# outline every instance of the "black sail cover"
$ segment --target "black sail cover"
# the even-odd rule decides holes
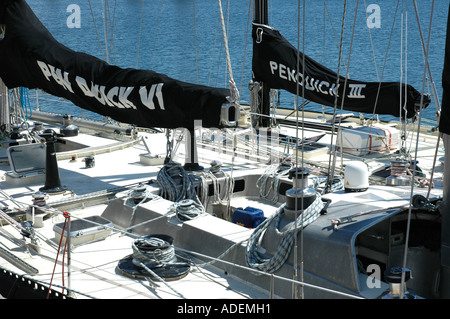
[[[53,95],[67,99],[80,107],[122,122],[144,127],[175,128],[193,128],[195,119],[204,127],[220,127],[220,113],[222,104],[227,102],[227,96],[231,94],[228,89],[210,87],[182,82],[150,70],[124,69],[109,64],[93,56],[71,50],[55,40],[24,0],[2,0],[0,6],[0,77],[9,88],[22,87],[41,89]]]
[[[269,26],[254,23],[252,32],[253,42],[253,57],[252,66],[254,80],[262,82],[274,89],[282,89],[301,96],[303,91],[305,99],[327,106],[334,107],[337,100],[336,106],[340,109],[343,96],[344,100],[343,110],[365,113],[385,114],[404,117],[406,108],[406,117],[410,118],[414,116],[419,105],[421,94],[411,86],[407,85],[406,100],[405,104],[405,85],[398,82],[362,82],[348,79],[345,84],[345,77],[339,77],[336,73],[320,64],[296,49],[281,35],[279,31]],[[400,107],[400,93],[402,93],[402,103],[405,107]],[[303,69],[303,60],[305,60],[304,73]],[[297,66],[297,57],[300,61]],[[343,91],[345,86],[345,94]],[[336,93],[338,96],[336,101]]]
[[[446,40],[444,58],[444,62],[442,76],[442,85],[443,91],[442,95],[441,112],[439,123],[439,131],[446,134],[450,135],[450,4],[447,19]]]

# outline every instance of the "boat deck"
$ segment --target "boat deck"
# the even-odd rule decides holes
[[[60,255],[53,280],[52,276],[59,242],[55,235],[54,225],[64,222],[62,211],[56,212],[53,216],[44,218],[41,227],[34,227],[41,243],[38,250],[12,226],[4,222],[0,230],[0,247],[10,252],[17,258],[37,269],[38,274],[30,274],[28,270],[14,264],[4,258],[0,258],[0,266],[22,276],[48,284],[52,280],[52,289],[60,291],[59,286],[70,286],[75,298],[222,298],[267,298],[271,296],[269,287],[262,288],[238,278],[234,274],[214,265],[193,267],[186,277],[166,283],[133,278],[121,274],[117,268],[118,262],[132,253],[132,244],[136,234],[117,229],[105,239],[77,246],[71,250],[71,278],[61,278],[62,264]],[[144,143],[125,141],[120,148],[109,139],[84,134],[73,139],[88,146],[73,153],[68,152],[60,153],[58,162],[61,184],[67,186],[69,191],[62,194],[48,196],[47,205],[66,208],[73,220],[102,215],[110,198],[100,196],[102,192],[156,180],[161,165],[146,165],[141,162],[141,155],[148,153]],[[159,225],[153,227],[153,234],[166,231],[175,231],[181,234],[176,240],[186,236],[186,243],[175,242],[174,246],[180,249],[179,253],[190,251],[196,252],[199,256],[191,256],[197,265],[210,260],[202,254],[206,251],[211,257],[216,257],[233,245],[239,245],[240,249],[230,258],[228,267],[243,267],[242,254],[246,241],[251,234],[251,230],[207,214],[196,219],[182,223],[165,215],[171,202],[162,201],[142,204],[148,210],[159,214]],[[316,221],[318,227],[331,227],[331,220],[363,212],[383,210],[392,207],[407,206],[410,198],[411,186],[393,187],[382,185],[370,185],[370,192],[348,193],[341,191],[323,196],[333,201],[325,214]],[[221,153],[219,157],[214,151],[203,145],[199,149],[199,162],[207,168],[211,160],[220,158],[224,171],[232,172],[233,177],[262,175],[268,163],[250,156],[236,156],[232,153]],[[43,185],[45,180],[42,176],[30,182],[10,181],[4,177],[0,183],[1,191],[0,204],[12,208],[20,207],[25,210],[32,204],[31,198]],[[230,203],[233,208],[250,206],[262,208],[266,217],[271,216],[281,204],[267,201],[257,196],[255,187],[251,187],[250,193],[234,195]],[[432,147],[436,139],[422,141],[419,158],[424,167],[429,167],[434,154]],[[150,149],[162,155],[165,149],[165,135],[143,133],[142,136],[151,138]],[[319,153],[306,161],[316,163],[319,167],[327,163],[328,155]],[[365,158],[369,166],[376,170],[385,163],[377,161],[375,154]],[[87,169],[84,157],[91,154],[95,159],[95,165]],[[442,194],[441,188],[432,188],[430,198],[439,198]],[[0,167],[1,174],[6,174],[11,168],[5,159]],[[181,144],[177,159],[183,161],[185,146]],[[414,192],[427,196],[428,188],[416,188]],[[213,243],[216,249],[204,248]],[[91,201],[91,196],[104,200]],[[239,263],[234,263],[233,258],[242,259]],[[107,150],[113,143],[114,149]],[[345,161],[353,159],[346,156]],[[71,206],[70,201],[78,203]]]

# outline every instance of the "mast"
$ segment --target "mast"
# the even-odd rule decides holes
[[[258,93],[259,109],[262,116],[257,116],[257,125],[260,127],[268,127],[270,123],[270,94],[270,88],[262,82],[260,81],[261,89]],[[268,0],[254,0],[254,23],[268,25]]]
[[[10,123],[9,104],[9,98],[8,89],[0,77],[0,126],[5,127],[5,131],[8,132],[10,131]]]
[[[441,209],[442,218],[441,233],[441,261],[440,284],[440,298],[450,298],[450,212],[450,207],[449,203],[450,193],[450,188],[449,184],[450,176],[450,125],[449,127],[450,119],[450,34],[450,4],[449,6],[447,21],[446,39],[444,61],[442,77],[442,86],[443,90],[442,99],[442,105],[441,116],[439,122],[439,129],[444,145],[445,152],[443,180],[444,180],[443,193],[443,206]]]

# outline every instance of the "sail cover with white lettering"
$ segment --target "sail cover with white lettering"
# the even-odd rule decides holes
[[[406,108],[406,117],[410,118],[416,115],[416,111],[419,107],[421,94],[410,85],[406,85],[406,95],[405,91],[405,85],[398,82],[363,82],[347,79],[346,84],[344,76],[338,77],[336,73],[320,64],[296,49],[281,35],[279,31],[269,26],[254,23],[252,34],[254,43],[253,48],[253,58],[252,65],[254,80],[262,82],[274,89],[283,89],[291,93],[301,95],[304,91],[304,98],[323,105],[332,107],[336,106],[340,109],[343,96],[344,100],[343,109],[365,113],[385,114],[404,117]],[[400,104],[400,96],[402,96],[402,108]],[[304,73],[303,69],[303,60],[305,60]],[[297,56],[299,61],[297,66]]]
[[[109,64],[93,56],[71,50],[55,40],[49,32],[42,24],[24,0],[2,0],[0,7],[0,77],[9,88],[22,87],[41,89],[53,95],[67,99],[80,107],[112,118],[118,121],[144,127],[175,128],[192,128],[195,120],[200,121],[203,127],[220,127],[220,115],[222,104],[227,103],[227,96],[231,93],[226,89],[209,87],[182,82],[149,70],[123,69]]]

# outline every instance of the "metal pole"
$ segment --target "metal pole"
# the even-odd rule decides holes
[[[71,234],[71,221],[70,214],[68,218],[67,237],[67,260],[68,276],[67,274],[68,283],[67,281],[68,293],[67,291],[68,296],[71,296],[72,295],[71,286]]]
[[[5,132],[9,132],[11,128],[10,122],[9,105],[9,94],[8,89],[0,77],[0,126],[4,126],[4,128]]]
[[[261,112],[263,116],[259,116],[257,122],[260,127],[268,127],[270,123],[270,88],[260,81],[261,89],[258,94],[260,103],[261,103],[260,108]],[[268,25],[268,0],[254,0],[254,22],[260,24]]]

